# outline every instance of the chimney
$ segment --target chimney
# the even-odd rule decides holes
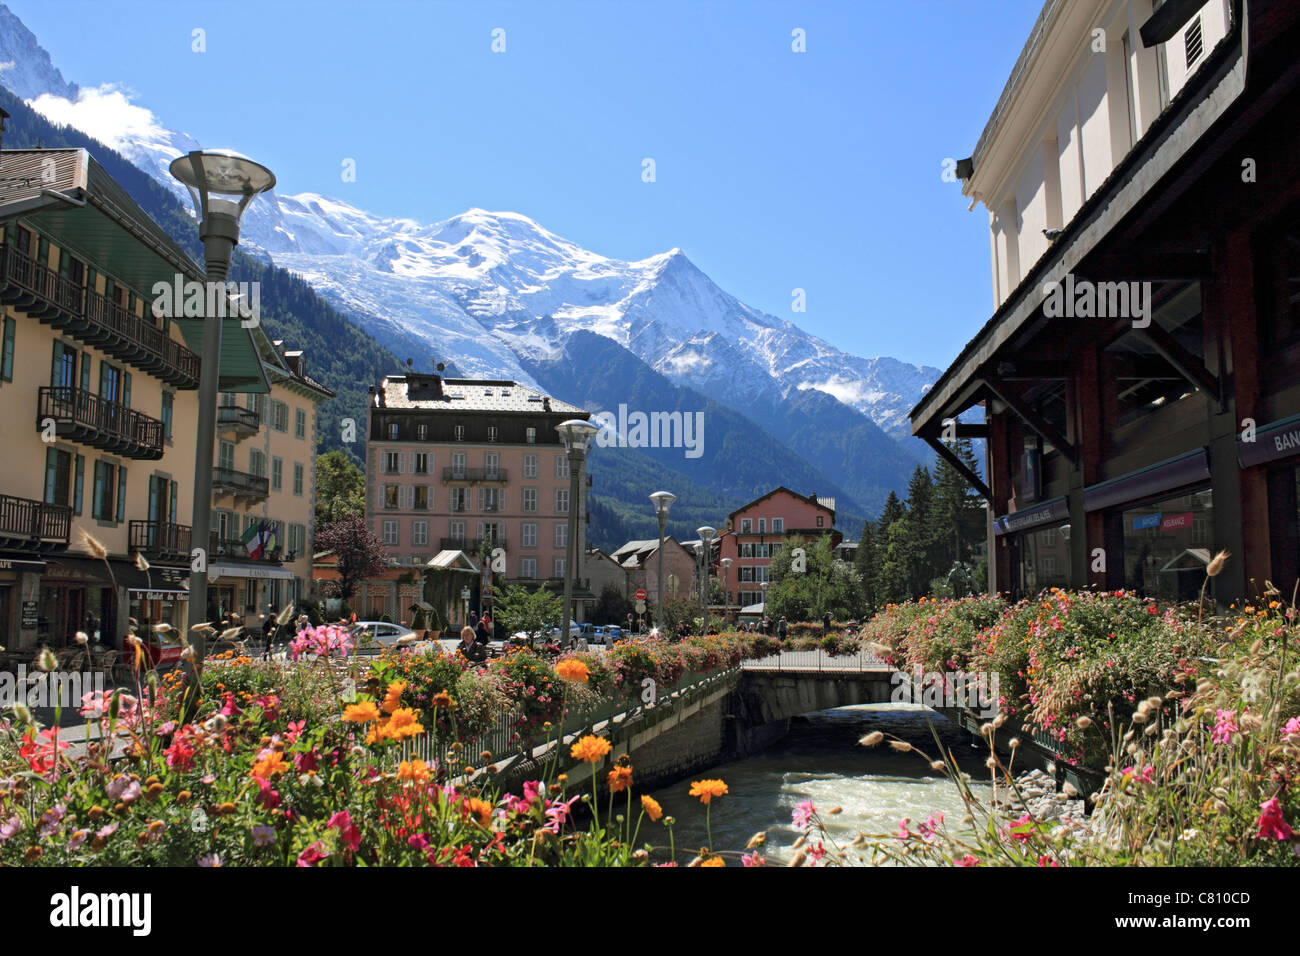
[[[2,142],[3,134],[6,128],[4,121],[9,118],[10,114],[2,108],[0,108],[0,147],[2,147]]]

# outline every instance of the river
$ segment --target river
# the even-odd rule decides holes
[[[792,827],[791,812],[800,801],[812,800],[834,838],[844,846],[860,832],[894,835],[903,816],[919,822],[935,811],[943,812],[950,829],[958,826],[966,810],[955,786],[915,753],[896,753],[884,743],[872,750],[859,745],[860,737],[877,730],[910,742],[931,757],[938,756],[922,706],[890,703],[854,706],[813,713],[792,721],[789,735],[760,754],[714,767],[691,778],[723,779],[730,792],[712,803],[711,825],[716,850],[741,849],[757,831],[768,830],[765,855],[774,862],[788,862],[799,832]],[[705,808],[689,794],[690,779],[656,791],[653,795],[675,820],[674,835],[681,865],[691,858],[680,850],[707,845]],[[943,742],[975,780],[987,780],[986,753],[970,745],[970,737],[935,712],[927,712]],[[663,827],[646,820],[637,842],[667,843]],[[976,793],[988,795],[988,784],[976,785]],[[825,813],[836,805],[844,809],[833,817]]]

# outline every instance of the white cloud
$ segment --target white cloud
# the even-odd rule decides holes
[[[73,127],[115,149],[122,150],[124,146],[139,144],[142,140],[154,144],[163,145],[169,142],[171,135],[150,110],[132,103],[133,94],[113,84],[105,84],[93,89],[80,89],[75,102],[46,93],[29,102],[30,106],[53,123]]]

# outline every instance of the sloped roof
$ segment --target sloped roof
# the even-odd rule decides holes
[[[474,411],[532,414],[557,414],[586,419],[591,414],[581,407],[554,398],[538,390],[511,380],[489,379],[444,379],[437,375],[421,373],[385,376],[379,387],[383,407],[388,410],[452,411],[458,413]]]

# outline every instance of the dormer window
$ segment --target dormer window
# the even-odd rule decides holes
[[[465,441],[465,425],[456,425],[454,428],[454,437],[456,441]]]
[[[493,443],[498,441],[498,426],[488,426],[488,442]]]
[[[536,435],[537,431],[535,427],[530,426],[526,428],[526,443],[532,444],[536,442]]]
[[[389,440],[397,440],[399,436],[399,427],[397,423],[389,423],[387,427]]]

